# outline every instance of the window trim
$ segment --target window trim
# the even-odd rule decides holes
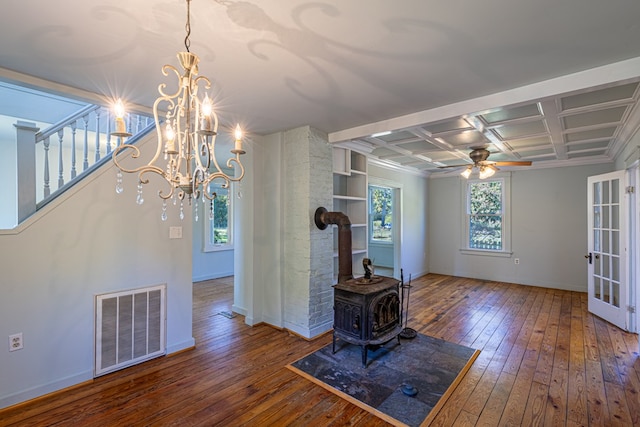
[[[511,249],[511,172],[499,172],[492,177],[484,180],[476,179],[467,179],[461,178],[462,210],[462,228],[460,253],[467,255],[473,255],[497,257],[511,257],[513,253]],[[483,249],[469,248],[469,190],[472,183],[492,182],[493,181],[501,181],[503,190],[502,199],[503,214],[502,217],[502,234],[503,238],[501,250]]]
[[[209,240],[212,224],[212,220],[209,219],[209,209],[210,205],[208,200],[204,207],[203,218],[204,218],[203,237],[203,252],[214,252],[232,250],[234,249],[233,214],[234,204],[234,193],[235,183],[232,182],[228,190],[228,199],[229,203],[227,215],[229,238],[229,243],[211,243]]]

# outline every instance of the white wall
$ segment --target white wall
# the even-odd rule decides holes
[[[401,219],[401,231],[400,235],[401,255],[401,265],[397,266],[397,275],[399,275],[399,269],[402,267],[406,280],[410,274],[415,278],[428,273],[428,244],[429,236],[427,226],[427,220],[428,180],[424,177],[386,168],[370,163],[368,167],[369,183],[384,183],[401,188],[401,200],[396,200],[396,207],[400,207]]]
[[[627,168],[633,164],[640,159],[640,131],[636,130],[636,131],[629,140],[618,154],[616,158],[615,169],[618,170],[623,170]]]
[[[282,232],[284,221],[281,213],[282,197],[282,133],[256,138],[247,151],[246,175],[242,183],[243,198],[236,200],[235,220],[236,224],[234,311],[246,315],[245,322],[250,325],[263,322],[279,327],[283,327],[282,300]]]
[[[240,201],[236,250],[234,300],[234,311],[246,315],[245,322],[251,325],[261,322],[288,329],[304,337],[312,337],[331,328],[332,298],[332,234],[326,231],[320,236],[312,221],[313,213],[318,206],[331,206],[332,183],[331,152],[324,135],[308,127],[304,127],[257,138],[248,153],[252,163],[247,165],[247,175],[242,185],[246,194]]]
[[[460,250],[462,227],[464,182],[457,176],[429,179],[429,228],[430,272],[435,273],[579,291],[586,291],[587,268],[584,257],[587,249],[587,177],[611,171],[613,164],[545,169],[525,169],[512,172],[511,184],[512,258],[505,258],[462,254]],[[520,265],[513,264],[516,257],[520,259]]]
[[[10,126],[12,132],[4,132],[0,133],[4,137],[0,139],[0,180],[3,184],[0,188],[0,229],[7,229],[15,227],[17,223],[17,181],[16,183],[17,162],[16,129],[10,121],[0,118],[0,127],[6,127]]]
[[[0,350],[0,408],[90,379],[93,375],[94,345],[94,295],[102,293],[167,283],[167,347],[169,353],[193,346],[192,325],[191,239],[192,227],[190,214],[184,221],[179,221],[177,209],[169,207],[169,221],[161,222],[161,203],[155,195],[158,187],[144,189],[145,203],[139,207],[135,202],[137,177],[125,175],[125,192],[119,196],[115,192],[115,169],[110,162],[27,221],[15,231],[0,231],[0,292],[0,342],[6,342],[8,335],[23,332],[24,349],[9,353],[6,346]],[[170,226],[182,226],[184,239],[168,239]]]

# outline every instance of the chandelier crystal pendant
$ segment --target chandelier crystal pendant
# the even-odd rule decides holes
[[[189,51],[190,41],[190,0],[186,0],[187,6],[187,15],[185,45],[186,51],[177,54],[182,70],[167,64],[162,67],[162,72],[165,77],[174,72],[178,80],[178,89],[173,93],[166,93],[166,83],[161,83],[158,87],[159,96],[152,105],[157,135],[157,145],[155,154],[148,164],[128,169],[118,161],[117,154],[128,149],[133,151],[131,156],[134,160],[140,156],[140,150],[132,144],[123,143],[114,150],[112,155],[113,161],[119,170],[117,176],[116,193],[122,193],[122,173],[138,173],[138,185],[137,204],[143,204],[142,186],[149,183],[148,174],[154,174],[164,179],[168,185],[168,189],[158,190],[158,196],[163,200],[162,221],[167,220],[166,205],[168,199],[180,200],[180,219],[184,217],[183,201],[186,197],[189,203],[201,199],[204,204],[208,200],[212,205],[217,193],[210,191],[209,184],[217,180],[223,188],[229,188],[231,182],[240,182],[244,175],[244,168],[240,160],[240,155],[245,154],[242,144],[242,131],[237,124],[234,134],[235,144],[231,152],[234,156],[227,160],[226,167],[233,170],[234,174],[228,174],[223,171],[215,155],[215,144],[219,122],[211,100],[206,92],[211,86],[210,80],[204,76],[198,76],[199,57]],[[115,107],[115,125],[116,131],[111,134],[124,139],[132,134],[126,132],[124,118],[124,108],[120,100]],[[160,166],[161,158],[166,163]],[[199,96],[201,91],[205,92],[203,97]]]

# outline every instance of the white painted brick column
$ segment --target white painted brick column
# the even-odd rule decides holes
[[[333,184],[332,167],[332,153],[325,134],[309,127],[304,127],[284,132],[284,173],[285,177],[284,216],[284,269],[283,274],[284,290],[284,323],[285,327],[309,339],[332,328],[333,318],[333,259],[332,255],[333,239],[330,229],[320,230],[314,225],[313,217],[316,209],[321,206],[331,209],[332,205]]]

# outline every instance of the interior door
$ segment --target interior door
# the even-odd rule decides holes
[[[588,178],[588,252],[586,256],[588,263],[588,308],[590,312],[625,330],[628,330],[627,313],[627,302],[628,292],[626,280],[626,210],[624,192],[624,170]]]

